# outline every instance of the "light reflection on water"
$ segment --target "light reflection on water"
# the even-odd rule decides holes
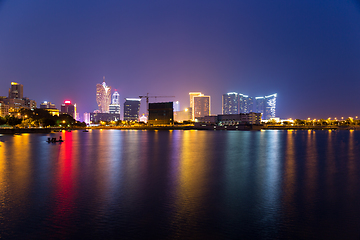
[[[169,239],[234,239],[239,237],[255,239],[280,238],[347,239],[360,237],[360,205],[360,132],[353,131],[141,131],[93,130],[88,132],[77,131],[56,133],[49,135],[36,134],[8,135],[2,137],[0,154],[0,238],[9,239],[41,238],[46,239],[54,237],[63,238],[116,239],[119,235],[124,239],[146,238]],[[65,141],[61,143],[45,143],[47,137],[61,136]]]

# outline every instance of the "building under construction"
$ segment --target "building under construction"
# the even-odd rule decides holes
[[[173,102],[161,102],[159,103],[149,103],[149,113],[148,124],[151,125],[173,125],[174,121],[173,106]]]

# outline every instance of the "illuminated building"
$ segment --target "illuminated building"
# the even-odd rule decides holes
[[[265,119],[275,118],[276,110],[276,101],[277,95],[276,93],[271,95],[265,96],[266,101],[265,114],[264,120]]]
[[[277,95],[276,93],[274,94],[263,97],[257,97],[255,98],[256,104],[256,111],[257,113],[261,113],[263,116],[262,118],[266,120],[267,119],[274,118],[276,113],[276,101]]]
[[[161,102],[159,103],[149,103],[149,114],[148,123],[151,125],[172,125],[174,122],[173,106],[173,102]]]
[[[180,111],[180,102],[179,101],[175,101],[174,103],[173,101],[173,106],[174,112]]]
[[[191,120],[195,121],[193,120],[195,120],[194,113],[194,97],[196,96],[200,96],[203,94],[200,92],[191,92],[189,94],[190,96],[190,100]]]
[[[113,115],[114,115],[115,120],[114,121],[120,120],[120,107],[119,100],[120,96],[118,92],[117,93],[116,89],[112,96],[112,104],[109,105],[109,113]]]
[[[84,116],[84,121],[86,124],[90,124],[90,113],[84,113],[83,118]]]
[[[103,83],[101,84],[97,84],[96,87],[96,99],[100,113],[108,113],[109,111],[109,106],[111,102],[111,87],[106,85],[105,81],[105,77],[103,77]]]
[[[140,103],[141,99],[139,98],[127,98],[125,99],[124,108],[124,120],[127,121],[138,121],[139,117]]]
[[[222,114],[238,114],[239,112],[239,94],[234,92],[229,92],[231,93],[223,94],[222,99]]]
[[[120,95],[115,88],[115,91],[112,96],[112,104],[116,105],[120,105],[120,102],[119,98],[120,100]]]
[[[178,122],[182,122],[191,120],[191,110],[188,108],[187,108],[182,111],[180,111],[174,112],[174,121]]]
[[[9,115],[9,106],[3,102],[1,100],[0,103],[0,115],[1,117],[5,117],[5,116]]]
[[[5,104],[9,106],[9,112],[15,112],[19,111],[20,108],[24,108],[34,110],[36,107],[36,101],[30,99],[25,97],[23,97],[23,85],[15,82],[11,82],[11,86],[9,90],[9,97],[7,98],[2,98],[2,100]]]
[[[71,101],[67,100],[61,105],[61,114],[67,114],[71,116],[75,119],[77,119],[76,104],[71,104]]]
[[[239,94],[239,113],[248,113],[253,112],[253,98],[243,94]]]
[[[8,98],[11,99],[23,99],[23,85],[15,82],[11,82],[11,86],[9,90],[9,94]]]
[[[41,103],[40,106],[41,109],[56,109],[56,108],[55,104],[53,104],[50,102],[45,101]]]
[[[210,107],[211,109],[210,102],[210,96],[200,95],[199,96],[195,96],[193,97],[193,101],[194,109],[193,107],[194,118],[201,117],[210,116]]]
[[[90,123],[97,123],[101,121],[107,122],[114,121],[118,121],[119,119],[119,115],[117,115],[109,113],[101,113],[93,112],[95,113],[90,113]]]

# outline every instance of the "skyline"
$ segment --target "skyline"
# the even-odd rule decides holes
[[[77,103],[80,113],[94,111],[97,107],[95,96],[97,85],[105,75],[107,84],[118,90],[121,98],[145,95],[148,91],[152,95],[174,95],[180,101],[182,109],[189,105],[188,93],[198,91],[211,96],[212,115],[221,113],[221,95],[228,92],[238,92],[254,96],[262,96],[278,92],[276,115],[282,118],[321,118],[359,115],[360,96],[356,93],[360,83],[360,25],[360,5],[358,1],[339,2],[330,0],[325,5],[318,1],[306,1],[298,2],[278,1],[274,4],[263,1],[243,1],[239,2],[201,1],[195,3],[190,1],[172,2],[159,1],[154,3],[143,1],[136,2],[110,1],[103,3],[99,1],[67,1],[46,3],[41,1],[0,1],[0,81],[3,88],[0,95],[7,96],[9,82],[18,82],[24,85],[24,95],[39,102],[50,101],[58,106],[67,98]],[[142,103],[141,114],[145,111]]]

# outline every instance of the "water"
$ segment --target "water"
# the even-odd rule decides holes
[[[181,131],[143,131],[93,130],[89,132],[75,131],[44,135],[40,134],[4,135],[0,139],[0,239],[203,239],[360,239],[360,132],[356,131]],[[45,143],[48,137],[60,137],[66,141],[62,143]]]

